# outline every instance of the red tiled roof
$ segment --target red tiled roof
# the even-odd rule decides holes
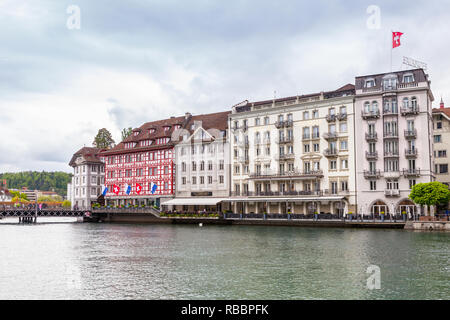
[[[449,119],[450,117],[450,107],[446,107],[448,108],[433,108],[432,111],[434,113],[444,113]]]

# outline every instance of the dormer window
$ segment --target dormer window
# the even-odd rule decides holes
[[[164,129],[165,132],[169,130],[170,128],[170,126],[165,126]]]
[[[181,125],[175,125],[175,130],[182,128],[181,127]]]
[[[365,86],[366,88],[370,88],[375,87],[375,80],[373,79],[367,79],[365,82]]]
[[[136,130],[133,134],[133,136],[138,136],[139,134],[138,130],[137,132]]]
[[[405,74],[403,77],[403,83],[410,83],[414,82],[414,78],[413,74]]]
[[[151,128],[150,130],[149,128],[149,133],[152,134],[157,130],[153,128]]]

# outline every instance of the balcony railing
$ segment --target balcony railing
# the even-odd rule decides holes
[[[237,158],[238,162],[242,162],[246,163],[249,162],[249,157],[247,156],[240,156]]]
[[[321,170],[308,170],[304,171],[296,170],[291,170],[289,171],[267,171],[251,173],[249,176],[253,179],[263,179],[290,178],[294,178],[315,177],[323,177],[323,171]]]
[[[378,152],[374,151],[376,152],[372,152],[366,151],[366,159],[375,160],[378,158]]]
[[[347,113],[340,113],[337,115],[337,119],[341,121],[344,120],[348,119],[347,118]]]
[[[367,133],[365,134],[366,140],[370,142],[370,141],[374,142],[372,141],[377,141],[377,133],[375,132],[373,133]]]
[[[414,128],[414,130],[404,130],[404,134],[405,138],[416,138],[417,134],[417,132]]]
[[[363,173],[365,178],[370,179],[377,179],[381,177],[381,171],[379,170],[364,170]]]
[[[398,115],[398,111],[396,108],[395,110],[391,108],[383,108],[383,114],[386,115]]]
[[[405,177],[409,177],[420,176],[420,169],[403,169],[403,174]]]
[[[400,196],[400,190],[398,189],[386,189],[384,190],[385,196],[390,197],[395,197]]]
[[[338,150],[334,148],[335,149],[331,148],[332,149],[328,148],[324,150],[324,155],[327,157],[336,157],[338,154]]]
[[[409,107],[402,107],[401,110],[401,114],[405,116],[406,115],[415,115],[419,113],[419,107],[417,106],[413,106]]]
[[[390,131],[392,132],[384,132],[384,135],[383,135],[385,139],[388,138],[397,138],[399,137],[398,132],[394,132]]]
[[[369,119],[375,119],[380,117],[380,113],[379,109],[375,109],[377,110],[372,110],[366,111],[368,110],[362,110],[362,117],[364,120]]]
[[[326,115],[326,120],[329,122],[335,122],[337,117],[336,118],[336,114],[330,114]]]
[[[283,120],[281,121],[277,121],[275,124],[276,127],[279,128],[288,127],[292,127],[293,123],[293,120]]]
[[[385,151],[384,153],[384,157],[399,157],[399,152],[397,151]]]
[[[278,157],[279,160],[286,160],[293,159],[295,158],[295,154],[293,153],[287,153],[285,154],[280,154]]]
[[[337,139],[338,137],[338,133],[336,132],[327,132],[323,134],[324,139],[328,140],[333,139]]]
[[[279,137],[278,143],[280,144],[287,143],[292,143],[293,141],[293,137],[291,136],[287,136],[285,137]]]
[[[415,149],[405,149],[405,157],[409,158],[413,158],[417,157],[418,153],[417,149],[413,148]]]

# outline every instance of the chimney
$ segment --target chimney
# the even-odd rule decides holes
[[[187,120],[192,116],[191,113],[187,112],[185,114],[185,120]]]
[[[441,96],[440,109],[444,109],[445,108],[444,103],[442,98]]]

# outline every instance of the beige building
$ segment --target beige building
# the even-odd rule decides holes
[[[246,102],[234,107],[229,118],[229,129],[232,179],[230,200],[234,213],[292,213],[296,214],[329,213],[341,216],[356,209],[355,160],[355,124],[353,104],[354,94],[354,86],[349,84],[334,91],[256,102]]]
[[[358,204],[360,212],[378,217],[382,212],[386,215],[407,212],[411,216],[419,210],[408,197],[412,188],[415,184],[433,181],[433,154],[432,137],[433,133],[432,110],[433,95],[431,91],[428,75],[421,69],[356,77],[355,116],[357,125],[356,136],[356,148]]]
[[[445,108],[444,103],[441,98],[440,108],[433,109],[433,147],[434,165],[434,169],[436,180],[450,186],[449,162],[447,154],[450,150],[450,108]]]

